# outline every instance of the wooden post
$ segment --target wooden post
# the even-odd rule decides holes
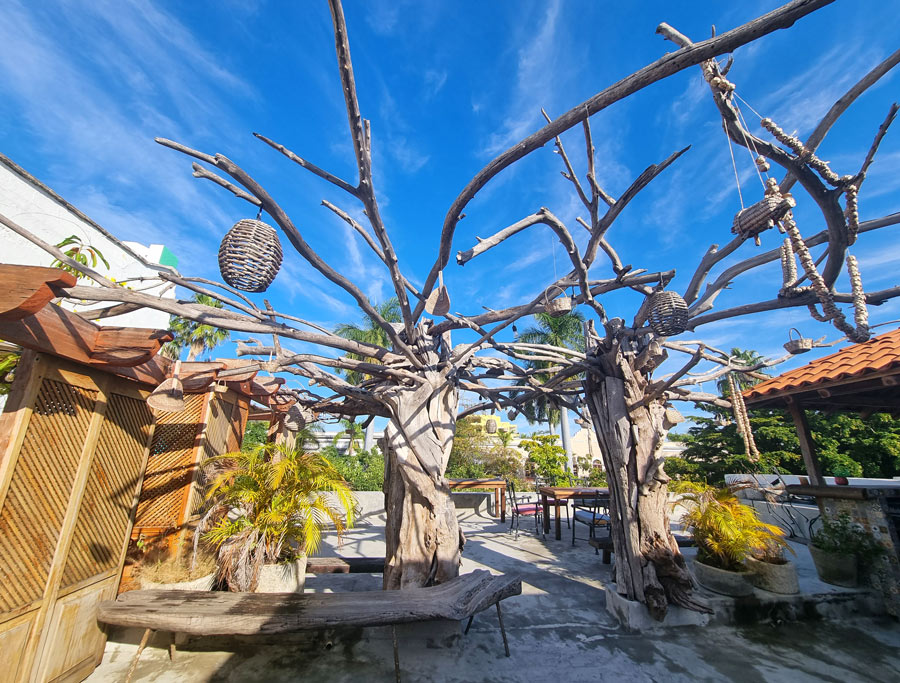
[[[788,397],[787,404],[795,426],[799,441],[802,456],[812,485],[817,486],[822,486],[826,484],[821,472],[819,464],[815,454],[815,449],[810,430],[804,410],[796,401]]]

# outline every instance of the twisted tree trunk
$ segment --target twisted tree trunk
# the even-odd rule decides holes
[[[457,387],[437,372],[426,372],[427,382],[416,389],[392,388],[389,401],[393,416],[386,429],[386,472],[384,488],[387,519],[385,532],[386,544],[384,589],[393,589],[438,584],[458,576],[461,554],[465,539],[458,525],[455,508],[444,474],[447,466],[455,430],[458,395]]]
[[[663,470],[660,450],[669,429],[680,420],[676,410],[667,407],[662,399],[646,401],[651,391],[647,355],[623,351],[621,340],[615,339],[598,348],[595,358],[600,361],[600,371],[589,373],[585,380],[585,393],[594,428],[600,444],[609,482],[611,527],[615,556],[615,577],[618,592],[630,599],[644,603],[653,617],[662,621],[670,604],[708,612],[709,608],[695,601],[691,596],[692,580],[669,528],[667,477]]]

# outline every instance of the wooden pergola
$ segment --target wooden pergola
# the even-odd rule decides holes
[[[799,438],[801,451],[811,484],[815,486],[825,486],[806,416],[807,409],[835,412],[855,412],[865,417],[877,411],[900,415],[900,329],[875,337],[864,343],[856,344],[756,385],[743,392],[745,404],[758,408],[781,408],[790,411]]]

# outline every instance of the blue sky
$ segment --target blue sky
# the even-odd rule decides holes
[[[326,198],[361,218],[360,206],[253,138],[252,130],[273,138],[322,167],[357,182],[326,2],[23,2],[3,0],[0,17],[0,149],[120,238],[168,244],[186,274],[217,278],[215,255],[220,238],[236,219],[251,216],[251,207],[214,185],[192,179],[189,160],[152,142],[155,135],[175,139],[203,151],[228,155],[257,177],[291,214],[308,242],[377,301],[391,294],[384,269],[341,221],[319,205]],[[468,180],[495,155],[541,126],[540,107],[556,116],[674,47],[653,33],[663,20],[695,39],[708,37],[711,23],[724,31],[778,6],[779,2],[464,2],[395,0],[345,3],[361,109],[372,122],[376,190],[402,266],[413,282],[421,282],[433,262],[444,212]],[[623,213],[609,235],[626,263],[651,270],[676,267],[675,289],[682,291],[708,244],[728,242],[733,214],[740,208],[727,141],[697,67],[657,84],[592,118],[600,184],[616,196],[647,166],[690,144],[690,150]],[[852,83],[899,46],[900,2],[838,3],[736,52],[731,78],[752,108],[805,138],[825,111]],[[456,311],[471,313],[526,301],[566,268],[566,256],[544,227],[528,231],[461,268],[451,264],[445,274]],[[576,232],[577,199],[560,173],[560,161],[548,144],[491,182],[468,207],[454,242],[454,252],[546,205]],[[354,301],[290,253],[268,296],[275,307],[328,326],[359,316]],[[819,149],[839,174],[855,172],[890,103],[900,98],[896,73],[862,96]],[[748,346],[767,354],[779,352],[791,325],[811,336],[838,336],[833,328],[811,320],[802,308],[709,325],[694,336],[721,347]],[[900,131],[890,131],[859,197],[862,220],[900,210]],[[897,285],[896,227],[863,237],[855,248],[867,290]],[[740,278],[717,302],[720,308],[775,295],[780,285],[780,269],[776,264]],[[761,198],[761,188],[746,150],[735,149],[746,204]],[[821,219],[796,187],[798,223],[805,235],[821,230]],[[631,319],[639,302],[632,294],[605,299],[608,312]],[[577,131],[564,138],[577,170],[584,173],[583,143]],[[871,309],[872,322],[900,319],[900,301]],[[762,249],[777,247],[781,236],[767,232]],[[736,255],[747,257],[757,248],[748,242]],[[591,273],[606,277],[604,263]]]

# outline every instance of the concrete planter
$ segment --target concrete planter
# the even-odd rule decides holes
[[[192,591],[207,591],[212,590],[215,574],[211,573],[193,580],[173,583],[158,583],[142,578],[140,583],[143,590],[169,590]]]
[[[695,578],[704,587],[714,592],[735,597],[751,595],[753,591],[753,585],[749,582],[750,572],[734,572],[713,567],[694,560],[693,566]]]
[[[303,592],[306,578],[307,559],[305,555],[291,562],[265,565],[261,568],[256,590],[257,593],[280,593]]]
[[[793,563],[788,561],[778,564],[758,560],[749,556],[746,561],[747,567],[751,572],[750,581],[755,587],[775,593],[789,595],[799,593],[799,586],[796,568]]]
[[[855,555],[834,553],[828,552],[818,548],[813,545],[808,545],[809,551],[820,579],[825,582],[830,584],[847,587],[854,587],[858,585],[858,563]]]

